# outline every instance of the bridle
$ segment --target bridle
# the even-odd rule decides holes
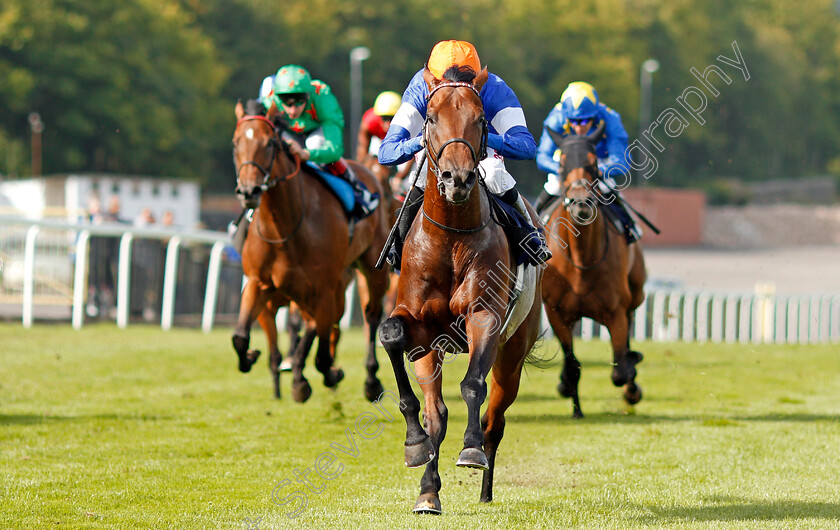
[[[439,191],[443,186],[440,168],[438,162],[442,155],[445,148],[451,144],[460,143],[466,145],[469,149],[473,163],[472,171],[476,171],[480,162],[487,156],[487,140],[489,132],[489,125],[483,112],[481,116],[480,122],[482,129],[480,146],[477,152],[470,142],[463,138],[458,137],[447,139],[436,152],[431,143],[429,136],[430,121],[427,113],[423,128],[424,142],[426,146],[427,153],[435,153],[434,158],[428,155],[429,167],[437,178]],[[456,228],[447,226],[432,219],[423,207],[422,211],[424,218],[437,227],[446,231],[462,234],[470,234],[478,232],[487,227],[492,219],[489,215],[487,220],[478,227],[467,229]],[[426,97],[427,106],[433,95],[443,88],[454,88],[465,87],[470,89],[480,99],[480,93],[472,83],[464,82],[445,82],[434,87]]]
[[[240,179],[240,173],[242,168],[250,165],[256,167],[259,172],[263,174],[263,181],[259,187],[263,192],[276,185],[281,182],[287,181],[299,174],[301,161],[299,157],[291,153],[286,142],[279,137],[276,131],[275,126],[267,117],[260,115],[246,115],[239,119],[236,126],[238,128],[241,123],[248,121],[259,120],[268,124],[273,136],[269,139],[268,146],[270,150],[269,166],[265,168],[254,160],[248,160],[237,166],[234,152],[234,161],[237,185],[241,184]],[[276,177],[272,179],[271,174],[274,162],[276,158],[278,149],[281,149],[295,161],[295,170],[291,173],[282,177]]]
[[[236,170],[237,188],[241,184],[239,175],[242,168],[253,164],[263,175],[263,181],[259,189],[264,192],[280,183],[290,180],[300,173],[301,165],[300,157],[291,152],[287,142],[279,137],[274,124],[267,117],[260,115],[246,115],[239,119],[236,126],[238,128],[240,124],[246,121],[259,120],[269,124],[272,135],[268,143],[271,154],[268,168],[264,168],[252,159],[237,166],[234,152],[234,163]],[[270,239],[263,235],[259,223],[259,217],[255,218],[255,226],[258,237],[269,244],[282,244],[288,241],[300,228],[306,213],[306,204],[302,182],[298,178],[302,207],[301,214],[293,229],[287,236],[277,239]],[[295,170],[287,175],[272,179],[271,174],[274,162],[278,153],[278,148],[295,161]]]
[[[480,121],[482,129],[480,146],[477,152],[470,142],[463,138],[452,138],[443,143],[437,151],[434,150],[429,138],[429,119],[428,112],[426,118],[423,128],[424,141],[427,148],[427,152],[435,154],[434,159],[429,155],[429,166],[437,178],[440,179],[441,174],[438,162],[443,153],[444,149],[451,144],[459,143],[464,144],[468,147],[473,161],[472,171],[476,170],[481,160],[485,159],[487,152],[487,140],[489,132],[489,125],[483,112]],[[464,82],[446,82],[435,86],[426,97],[427,106],[433,95],[443,88],[455,88],[464,87],[468,88],[480,99],[479,92],[472,83]]]

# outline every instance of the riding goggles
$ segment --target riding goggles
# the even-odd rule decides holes
[[[308,94],[293,94],[291,95],[283,95],[279,97],[283,105],[290,107],[294,107],[306,104],[308,101]]]
[[[570,118],[569,119],[570,124],[579,126],[587,124],[593,120],[594,119],[590,117],[588,118],[582,118],[578,119]]]

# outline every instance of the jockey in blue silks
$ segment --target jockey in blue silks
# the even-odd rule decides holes
[[[514,187],[516,182],[504,166],[504,159],[525,160],[535,158],[536,142],[527,127],[523,110],[513,90],[497,75],[490,73],[479,94],[489,127],[487,142],[487,155],[479,164],[479,171],[483,175],[487,190],[517,210],[535,233],[539,233],[532,223],[522,198]],[[378,155],[379,162],[384,165],[393,165],[405,162],[424,149],[422,133],[426,117],[428,88],[423,76],[425,69],[420,69],[412,78],[402,97],[402,102],[380,147]],[[467,42],[451,40],[440,42],[433,48],[426,67],[439,80],[450,67],[469,67],[477,75],[482,69],[475,47]],[[427,163],[418,170],[416,181],[405,202],[409,209],[398,227],[397,238],[388,259],[390,264],[398,266],[404,239],[419,208],[426,184]],[[532,254],[534,260],[542,264],[552,256],[540,234],[541,241]]]
[[[605,126],[603,137],[596,146],[596,154],[598,158],[598,190],[599,200],[613,209],[624,227],[628,244],[641,238],[641,232],[624,206],[615,181],[629,182],[629,163],[627,159],[628,135],[617,112],[599,101],[598,94],[590,84],[583,82],[572,82],[561,95],[560,101],[549,113],[543,124],[544,128],[537,153],[537,166],[549,175],[543,189],[534,206],[540,212],[562,194],[562,182],[559,176],[560,151],[546,129],[550,129],[562,136],[573,135],[585,135],[596,129],[603,122]]]

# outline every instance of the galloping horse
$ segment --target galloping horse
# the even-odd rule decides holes
[[[380,338],[392,362],[400,395],[400,407],[406,419],[405,464],[410,467],[426,466],[414,512],[441,513],[439,462],[439,449],[446,433],[448,413],[441,392],[444,352],[469,351],[469,365],[460,389],[469,414],[458,466],[484,469],[480,501],[491,501],[495,454],[504,431],[504,413],[517,396],[522,366],[539,333],[540,308],[538,297],[524,295],[510,322],[504,320],[515,282],[510,280],[517,265],[503,230],[492,222],[488,192],[475,184],[479,179],[478,165],[486,147],[487,124],[479,92],[489,76],[485,68],[478,74],[453,67],[438,81],[427,68],[424,75],[429,91],[424,137],[429,161],[422,214],[416,218],[405,240],[396,309],[380,327]],[[402,353],[412,362],[425,399],[424,426],[418,420],[420,405],[413,392]],[[482,419],[479,412],[487,394],[486,376],[493,370],[489,404]],[[531,287],[538,290],[540,271],[531,267]]]
[[[247,276],[232,344],[239,357],[239,371],[248,372],[256,358],[248,349],[251,325],[258,316],[268,333],[274,324],[266,316],[276,314],[277,309],[294,301],[303,313],[306,329],[293,356],[293,399],[304,403],[311,395],[311,387],[302,373],[306,358],[316,336],[319,340],[315,367],[323,374],[325,387],[333,387],[344,377],[343,371],[334,367],[330,349],[330,334],[344,312],[344,288],[352,275],[350,267],[354,265],[364,278],[365,289],[360,289],[368,335],[367,378],[365,384],[365,396],[372,400],[380,396],[384,389],[376,375],[378,368],[375,351],[375,332],[382,315],[382,298],[388,284],[387,272],[374,269],[375,262],[387,236],[386,220],[381,210],[356,223],[351,240],[347,219],[339,202],[320,180],[303,169],[300,159],[292,154],[287,143],[278,136],[272,121],[261,115],[246,115],[241,103],[236,104],[237,123],[233,138],[234,160],[237,170],[237,192],[247,207],[256,208],[242,254],[243,272]],[[372,190],[380,191],[376,179],[361,165],[349,162],[359,179]]]
[[[564,397],[573,399],[573,417],[583,417],[578,394],[578,385],[581,371],[579,362],[573,354],[572,328],[583,317],[588,317],[606,326],[610,334],[614,356],[612,380],[616,386],[624,386],[624,398],[630,404],[639,403],[643,394],[635,381],[636,373],[635,365],[643,359],[641,353],[630,350],[629,337],[634,310],[644,301],[643,287],[646,277],[643,255],[639,243],[627,244],[624,237],[598,208],[597,191],[597,159],[595,148],[604,131],[603,124],[587,136],[570,135],[564,138],[553,133],[552,137],[560,149],[563,186],[563,196],[546,223],[547,238],[553,257],[547,264],[542,285],[542,295],[549,322],[564,352],[564,363],[557,391]]]

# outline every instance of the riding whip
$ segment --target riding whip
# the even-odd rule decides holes
[[[616,195],[622,203],[634,213],[642,221],[657,234],[661,233],[659,229],[654,225],[643,215],[634,208],[623,198],[616,194]]]
[[[381,269],[383,266],[388,252],[396,236],[397,229],[406,209],[407,205],[405,203],[400,209],[394,224],[391,229],[379,258],[375,266],[376,269]],[[414,178],[411,183],[409,191],[413,189],[425,162],[426,154],[426,150],[424,149],[418,165],[417,170],[414,174]],[[408,199],[408,195],[406,195],[406,202]]]

